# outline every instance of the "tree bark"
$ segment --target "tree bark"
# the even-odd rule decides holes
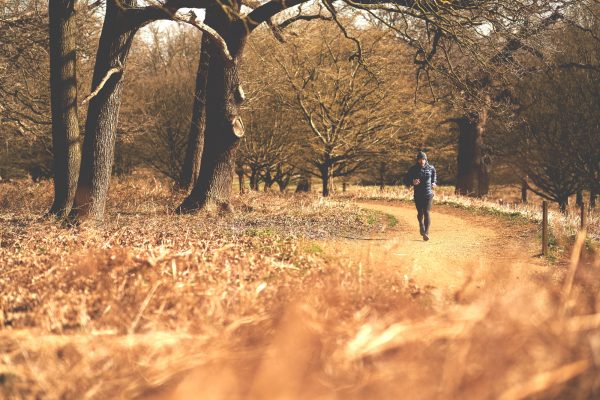
[[[96,89],[110,70],[117,68],[118,72],[111,75],[96,95],[90,100],[85,130],[82,160],[73,213],[77,220],[90,219],[99,220],[103,219],[106,201],[114,159],[114,151],[117,125],[123,85],[123,69],[126,62],[133,38],[139,27],[131,25],[125,17],[124,11],[112,0],[106,2],[106,12],[97,52],[92,83],[92,90]],[[135,0],[126,0],[125,4],[129,6],[135,5]]]
[[[568,203],[569,201],[568,197],[566,197],[558,199],[559,208],[561,213],[563,213],[563,214],[567,212]]]
[[[253,167],[251,167],[250,180],[249,185],[250,183],[250,189],[254,191],[258,191],[259,189],[259,172],[257,168]]]
[[[264,192],[269,192],[275,182],[274,178],[272,176],[271,172],[269,168],[267,168],[264,177],[264,189],[263,187]]]
[[[281,193],[285,192],[289,183],[289,180],[284,180],[286,181],[279,181],[277,182],[279,189]]]
[[[185,157],[180,180],[180,184],[181,188],[188,190],[192,188],[199,175],[204,138],[204,132],[206,120],[206,95],[207,81],[210,62],[210,56],[208,49],[210,38],[206,35],[202,35],[200,56],[196,78],[193,107],[192,112],[192,117]]]
[[[526,178],[523,178],[521,184],[521,201],[524,205],[525,204],[528,202],[528,187],[527,183]]]
[[[49,0],[49,25],[50,77],[52,128],[53,168],[54,180],[54,200],[49,212],[59,217],[64,217],[68,215],[73,204],[79,173],[81,154],[81,141],[79,127],[77,104],[76,42],[77,29],[75,18],[75,0]]]
[[[239,172],[240,171],[236,171],[236,173],[238,177],[239,188],[239,192],[240,194],[244,194],[245,193],[244,184],[244,175],[243,171]]]
[[[386,164],[384,161],[383,161],[382,160],[379,164],[379,170],[378,168],[379,176],[379,187],[381,191],[383,191],[385,187]]]
[[[304,193],[311,192],[311,182],[310,177],[306,175],[302,175],[299,180],[296,189],[295,193]]]
[[[487,110],[452,120],[457,123],[459,129],[458,152],[458,165],[455,191],[457,194],[481,197],[485,195],[489,192],[489,172],[490,166],[489,157],[484,157],[483,152],[483,141],[487,120]]]
[[[322,193],[323,197],[328,197],[330,193],[331,183],[331,168],[327,166],[322,166],[321,169],[322,189]]]
[[[217,31],[225,40],[233,59],[229,61],[212,40],[207,47],[210,57],[206,95],[206,123],[200,172],[191,192],[178,208],[177,212],[192,212],[210,206],[217,206],[223,209],[230,209],[230,199],[235,163],[235,156],[240,140],[244,133],[244,128],[240,115],[240,107],[244,99],[238,72],[241,56],[246,38],[246,32],[243,25],[234,17],[219,6],[207,8],[205,23]],[[239,2],[231,5],[239,10]]]
[[[577,190],[576,195],[576,205],[580,207],[583,203],[583,191],[581,190]]]

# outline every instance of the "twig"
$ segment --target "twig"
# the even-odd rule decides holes
[[[150,302],[156,291],[161,284],[159,280],[153,286],[144,300],[139,310],[130,327],[129,332],[131,334],[135,333],[138,324],[145,310]]]

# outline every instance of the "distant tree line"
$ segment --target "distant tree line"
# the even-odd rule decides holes
[[[0,137],[3,141],[0,177],[27,170],[38,180],[49,170],[54,177],[55,199],[49,213],[65,217],[102,219],[111,173],[124,174],[139,166],[152,167],[189,193],[177,211],[190,212],[213,204],[227,209],[235,174],[241,186],[287,189],[294,182],[305,188],[310,176],[320,179],[323,195],[329,195],[336,180],[360,179],[383,186],[396,181],[403,161],[417,149],[429,150],[441,160],[452,160],[457,193],[478,196],[487,194],[494,160],[515,166],[515,180],[564,208],[569,195],[586,190],[595,198],[598,191],[598,58],[598,5],[594,0],[550,2],[506,1],[499,8],[497,1],[408,1],[402,0],[349,2],[168,0],[161,2],[60,0],[45,2],[9,0],[0,7]],[[170,20],[184,26],[161,30],[148,24],[158,20]],[[205,9],[205,18],[177,11],[184,7]]]

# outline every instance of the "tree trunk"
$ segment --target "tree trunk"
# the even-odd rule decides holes
[[[561,213],[563,213],[563,214],[567,212],[568,203],[569,201],[568,197],[566,197],[558,200],[559,208]]]
[[[306,175],[302,175],[299,180],[296,189],[296,193],[310,192],[311,190],[311,182],[310,177]]]
[[[250,181],[250,189],[256,191],[260,190],[259,189],[259,172],[256,168],[252,167],[251,166]]]
[[[77,30],[75,18],[75,0],[50,0],[49,7],[50,84],[51,98],[53,166],[54,180],[54,201],[48,213],[61,217],[68,216],[73,204],[79,173],[81,154],[81,147],[77,106],[76,41]]]
[[[226,41],[233,60],[227,60],[212,39],[207,46],[210,58],[206,95],[206,122],[203,151],[199,176],[191,192],[178,208],[177,212],[191,212],[209,206],[217,206],[224,209],[229,209],[231,192],[235,163],[235,156],[240,140],[244,133],[244,128],[240,115],[240,107],[244,99],[238,74],[239,65],[246,37],[246,32],[236,19],[219,6],[207,8],[205,23],[215,29]],[[239,3],[233,5],[239,7]]]
[[[106,12],[97,52],[92,83],[92,90],[96,90],[102,81],[111,69],[116,68],[118,72],[112,74],[99,91],[90,101],[87,116],[80,174],[75,199],[74,216],[80,220],[88,218],[98,220],[103,219],[106,201],[114,159],[114,151],[118,118],[121,101],[123,71],[133,38],[139,27],[130,25],[126,19],[123,10],[113,1],[106,1]],[[128,0],[124,3],[129,6],[135,5],[135,0]]]
[[[331,169],[326,166],[321,168],[322,188],[322,193],[323,197],[328,197],[330,193],[331,183]]]
[[[273,178],[269,169],[268,167],[264,176],[264,189],[263,187],[264,192],[268,192],[272,187],[272,186],[275,182]]]
[[[526,204],[528,201],[528,187],[526,178],[523,178],[521,184],[521,200],[523,204]]]
[[[274,180],[278,185],[281,193],[285,192],[286,189],[291,179],[292,175],[291,171],[284,172],[282,167],[281,164],[278,164]]]
[[[279,189],[281,193],[285,192],[287,187],[289,183],[289,180],[281,180],[277,182]]]
[[[204,132],[206,120],[206,89],[210,59],[210,55],[208,52],[208,43],[211,39],[206,35],[202,35],[200,57],[196,78],[192,116],[187,145],[180,183],[181,188],[188,190],[192,188],[199,175],[202,151],[204,140]]]
[[[576,193],[576,204],[579,208],[583,203],[583,194],[582,190],[578,190]]]
[[[382,161],[379,165],[379,187],[381,191],[383,191],[385,187],[385,181],[386,167],[386,163]]]
[[[483,150],[483,141],[487,120],[487,110],[484,110],[479,113],[474,113],[469,116],[465,116],[454,120],[458,125],[459,131],[456,188],[455,190],[457,194],[480,197],[486,195],[489,190],[489,173],[491,165],[489,157],[484,157]]]

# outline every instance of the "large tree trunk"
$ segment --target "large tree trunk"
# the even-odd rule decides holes
[[[458,163],[456,183],[456,193],[458,194],[481,197],[487,194],[489,190],[489,178],[490,162],[489,157],[484,157],[483,152],[483,141],[487,120],[487,111],[484,110],[479,113],[455,119],[459,129],[458,152]]]
[[[130,25],[125,17],[123,10],[113,0],[107,1],[105,17],[98,48],[91,89],[96,90],[109,72],[114,69],[118,71],[112,74],[99,91],[90,101],[86,123],[81,168],[75,199],[74,215],[79,220],[88,218],[99,220],[103,218],[114,158],[114,150],[118,117],[121,101],[123,71],[133,38],[139,27]],[[134,5],[136,0],[126,0],[125,5]]]
[[[200,169],[201,158],[204,140],[204,132],[206,120],[206,89],[210,60],[210,55],[208,52],[208,43],[211,39],[206,35],[202,35],[200,57],[196,78],[192,117],[185,157],[180,180],[180,187],[187,190],[191,189],[198,177]]]
[[[210,58],[206,95],[206,123],[202,156],[199,176],[191,192],[178,208],[177,212],[191,212],[209,206],[217,206],[223,209],[229,209],[236,154],[240,139],[244,133],[244,128],[240,115],[240,107],[244,99],[238,74],[240,61],[247,33],[238,22],[220,6],[207,8],[205,23],[215,29],[225,40],[233,59],[228,60],[212,39],[207,46]],[[233,5],[239,8],[239,3]]]
[[[81,147],[77,108],[76,40],[77,30],[75,18],[75,0],[50,0],[49,7],[50,84],[51,98],[53,162],[54,184],[54,201],[48,213],[62,217],[67,216],[73,204],[79,172],[81,156]]]

